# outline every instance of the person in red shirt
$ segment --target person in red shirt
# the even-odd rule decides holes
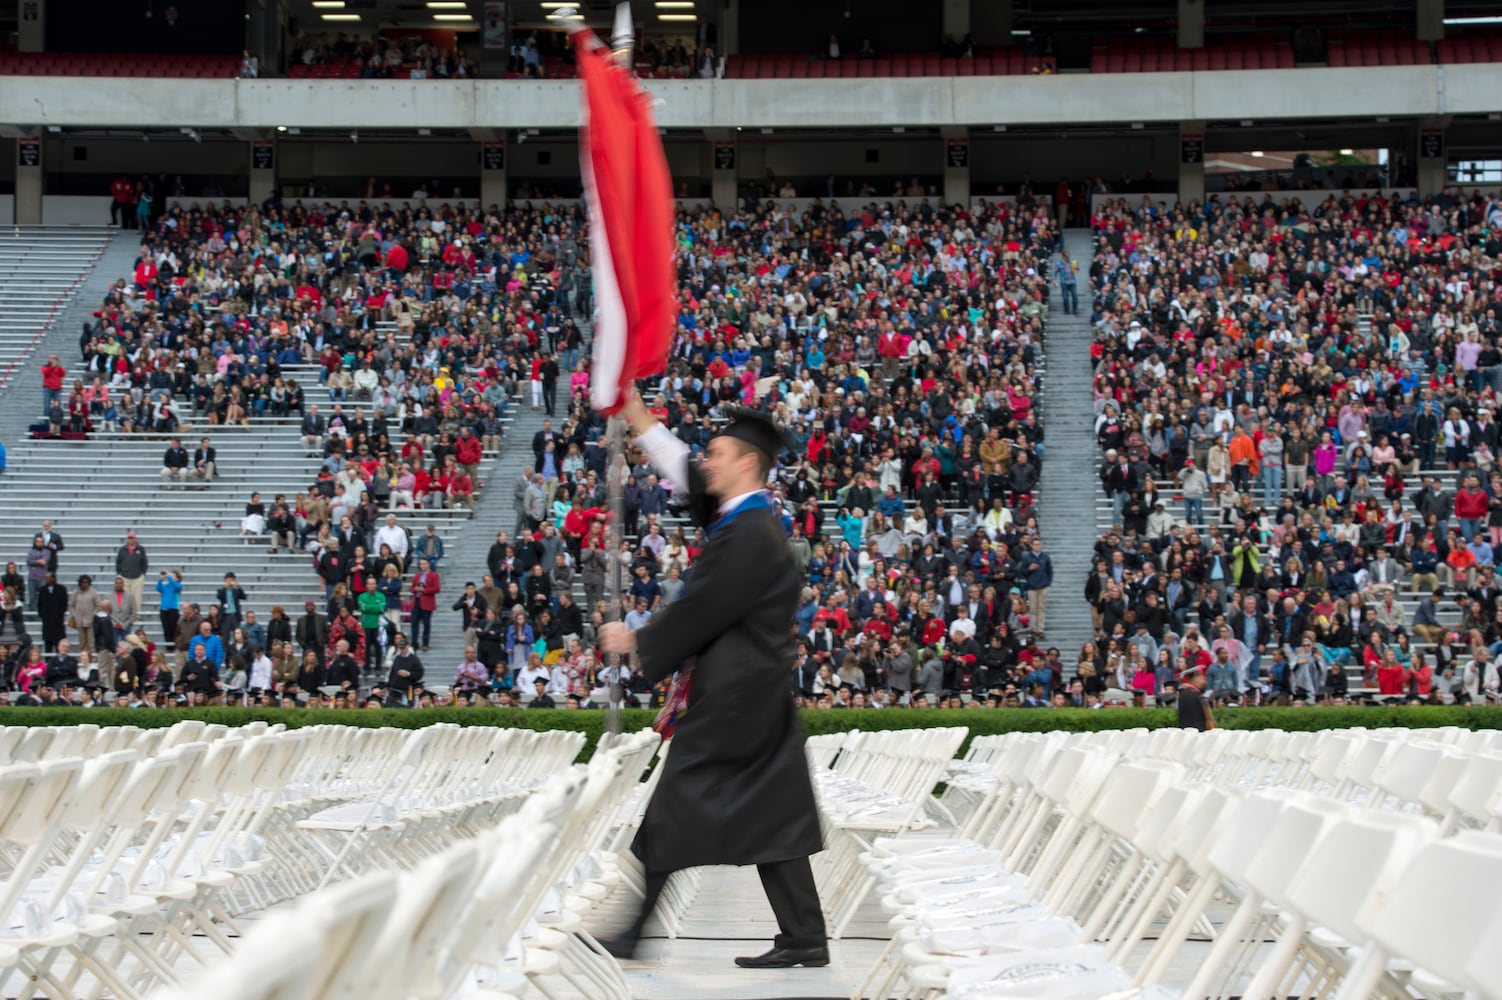
[[[135,283],[138,288],[144,290],[148,289],[158,276],[159,270],[149,253],[144,251],[137,263],[134,272]]]
[[[441,590],[441,581],[438,575],[432,571],[429,561],[425,558],[419,560],[419,568],[411,585],[413,604],[411,622],[412,642],[419,650],[426,652],[429,646],[432,615],[437,606],[437,596]]]
[[[64,381],[68,370],[60,364],[56,354],[49,354],[46,362],[42,367],[43,393],[43,418],[49,416],[54,403],[60,399]]]
[[[1400,696],[1405,694],[1409,682],[1412,678],[1412,672],[1405,669],[1397,660],[1391,648],[1384,650],[1382,659],[1376,671],[1379,694],[1383,696]]]
[[[449,477],[447,492],[449,509],[464,506],[468,508],[470,519],[474,514],[474,496],[475,490],[473,481],[470,475],[461,467]]]
[[[457,462],[467,476],[472,480],[483,457],[483,450],[481,440],[473,434],[468,426],[460,427],[459,435],[455,441],[455,455]]]
[[[393,244],[387,252],[385,262],[386,267],[391,271],[399,275],[405,272],[409,263],[409,254],[403,245],[398,242]]]
[[[134,190],[130,181],[122,175],[116,178],[110,185],[110,192],[112,199],[110,210],[111,225],[122,226],[126,228],[134,228],[135,211],[132,203]]]
[[[1479,481],[1474,475],[1465,478],[1465,487],[1456,493],[1454,504],[1456,516],[1460,523],[1460,532],[1467,544],[1471,542],[1477,532],[1481,530],[1488,513],[1490,498],[1480,487]]]
[[[901,360],[906,354],[906,339],[889,325],[878,339],[877,349],[878,355],[882,359],[883,377],[891,379],[896,378],[899,373]]]

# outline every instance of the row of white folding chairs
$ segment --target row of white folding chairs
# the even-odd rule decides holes
[[[905,863],[933,875],[938,891],[971,908],[957,946],[951,931],[947,947],[963,949],[964,932],[989,916],[1001,925],[1030,914],[1039,930],[1031,936],[1008,934],[1011,947],[1028,941],[1061,945],[1102,938],[1113,941],[1112,959],[1123,961],[1171,899],[1169,894],[1189,869],[1212,891],[1220,885],[1206,868],[1209,847],[1222,842],[1213,828],[1230,798],[1241,795],[1239,770],[1226,772],[1233,780],[1220,787],[1182,781],[1186,768],[1170,761],[1147,759],[1119,769],[1112,765],[1122,759],[1106,747],[1134,742],[1126,736],[1019,736],[1010,738],[995,767],[1007,789],[999,798],[1016,797],[1006,815],[992,813],[985,841],[882,841],[865,861],[887,879]],[[955,970],[965,990],[984,979],[999,997],[1013,988],[989,977],[1006,962],[970,962],[958,955],[949,963],[928,961],[909,933],[896,939],[871,979],[907,982],[913,993],[938,992]],[[1196,923],[1204,929],[1207,895],[1197,905],[1180,907],[1174,933],[1165,933],[1136,980],[1138,988],[1157,976]],[[1247,821],[1231,829],[1254,838],[1251,843],[1222,849],[1215,859],[1228,878],[1267,833],[1267,822]],[[1157,877],[1162,896],[1143,895],[1143,865],[1167,865],[1164,835],[1179,837],[1181,855],[1167,877]],[[1207,749],[1221,737],[1169,733],[1148,742],[1161,750]],[[1079,916],[1084,926],[1039,924],[1040,915],[1056,911],[1018,909],[1017,903],[1039,899],[1033,885],[1059,912]],[[1401,813],[1370,810],[1361,814],[1375,824],[1438,824]],[[1203,964],[1201,979],[1227,968],[1224,953]],[[1079,952],[1047,955],[1049,961],[1077,961]],[[1041,766],[1043,777],[1029,784],[1024,775]],[[1393,805],[1393,797],[1373,797],[1373,806]],[[958,863],[970,870],[963,875],[943,870]],[[1092,820],[1098,824],[1094,840],[1084,835]],[[1031,873],[1035,882],[1017,882],[1017,872]],[[1353,808],[1322,799],[1323,808]],[[1103,990],[1102,979],[1081,988]],[[990,864],[994,870],[978,875],[976,867]],[[1153,806],[1151,819],[1143,819],[1140,810]],[[1104,864],[1113,860],[1131,862],[1119,868]],[[1211,796],[1198,806],[1191,798],[1195,795]],[[1109,969],[1120,980],[1123,970]]]
[[[1038,756],[1025,762],[1034,775],[1068,741],[1092,745],[1136,760],[1153,759],[1181,763],[1192,778],[1247,789],[1279,787],[1304,788],[1358,802],[1378,796],[1391,807],[1422,808],[1451,826],[1494,826],[1502,823],[1494,791],[1502,781],[1502,732],[1449,729],[1340,730],[1315,733],[1219,730],[1200,735],[1187,730],[1127,730],[1070,736],[1060,733],[1026,743]],[[986,737],[984,755],[973,754],[949,768],[945,801],[956,817],[955,829],[970,836],[997,806],[996,793],[1009,788],[997,773],[1021,773],[1016,757],[1019,733],[1001,737]]]
[[[438,725],[414,732],[404,739],[378,789],[372,794],[321,809],[294,824],[300,842],[312,848],[322,884],[372,868],[399,867],[430,851],[433,838],[463,836],[476,825],[493,826],[497,814],[512,811],[528,789],[564,770],[583,747],[584,735],[571,732],[532,733],[518,730]]]
[[[92,757],[130,748],[147,758],[160,750],[191,742],[212,742],[232,732],[248,737],[271,731],[281,731],[284,727],[257,721],[235,729],[221,724],[210,725],[200,720],[182,720],[169,727],[148,729],[126,726],[102,727],[90,724],[59,726],[0,726],[0,765],[15,763],[35,763],[50,759],[74,757]]]
[[[657,734],[649,731],[614,740],[596,753],[587,767],[578,767],[531,796],[518,812],[502,820],[498,827],[451,845],[404,874],[376,871],[318,891],[260,922],[230,960],[168,997],[184,1000],[211,992],[220,1000],[311,1000],[334,996],[445,998],[457,995],[516,997],[533,985],[547,996],[556,996],[562,983],[587,996],[624,997],[631,995],[618,966],[580,926],[579,916],[606,888],[609,874],[594,871],[595,853],[607,843],[618,807],[638,783],[658,744]]]
[[[820,884],[831,936],[838,939],[844,934],[873,884],[860,867],[859,857],[869,846],[871,838],[880,835],[900,836],[936,825],[928,813],[937,805],[932,793],[968,734],[966,726],[934,729],[846,733],[831,768],[814,768],[812,774],[825,840],[825,851],[815,857],[815,872]]]
[[[247,910],[306,893],[336,877],[345,877],[373,859],[357,848],[375,841],[376,853],[406,852],[435,826],[438,836],[458,836],[475,823],[492,822],[485,814],[510,812],[519,793],[567,769],[584,743],[580,734],[439,725],[416,730],[313,727],[311,745],[281,786],[279,806],[264,830],[270,864],[249,897],[240,901]]]
[[[257,795],[295,752],[300,740],[281,734],[263,734],[247,739],[234,734],[211,744],[188,743],[143,759],[135,750],[119,750],[89,760],[70,758],[0,767],[0,851],[9,863],[0,895],[0,938],[16,952],[5,961],[6,975],[20,974],[17,994],[67,996],[82,975],[93,975],[97,987],[127,998],[171,977],[171,968],[184,957],[204,962],[203,942],[225,951],[234,929],[226,910],[226,892],[236,879],[260,870],[260,841],[250,832],[274,798]]]
[[[357,755],[379,744],[442,749],[455,754],[430,753],[431,769],[391,772],[410,778],[429,795],[422,833],[408,839],[430,850],[479,826],[490,826],[521,797],[502,783],[511,775],[533,784],[540,773],[558,774],[577,754],[582,736],[434,726],[432,731],[366,731],[363,738],[317,728],[274,733],[255,726],[248,741],[236,730],[211,743],[186,743],[143,758],[134,750],[113,751],[88,761],[72,758],[0,768],[8,797],[0,811],[0,866],[7,876],[0,905],[16,955],[11,965],[48,990],[89,971],[102,981],[112,978],[90,965],[96,949],[117,949],[116,967],[130,967],[108,984],[124,996],[164,979],[181,956],[205,960],[193,942],[196,933],[224,951],[234,930],[230,917],[316,885],[327,864],[296,837],[296,822],[310,807],[340,799],[338,791],[289,801],[284,792],[301,776],[305,788],[353,760],[364,766],[380,755]],[[367,780],[332,782],[351,794],[369,786]],[[484,765],[467,784],[458,760]],[[55,959],[66,953],[76,960],[58,970]],[[35,952],[44,945],[48,961],[35,961]],[[85,851],[108,845],[97,857]]]

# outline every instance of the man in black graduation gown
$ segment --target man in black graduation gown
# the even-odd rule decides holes
[[[691,689],[686,707],[680,711],[665,767],[632,848],[647,872],[647,889],[640,916],[625,934],[603,943],[616,955],[629,957],[668,877],[676,869],[708,865],[756,865],[781,932],[768,953],[735,960],[746,969],[828,965],[826,930],[808,857],[823,848],[820,826],[804,750],[804,739],[787,681],[793,654],[793,621],[801,584],[778,510],[766,493],[767,475],[785,441],[769,417],[754,411],[737,411],[729,425],[711,441],[698,465],[688,463],[688,449],[652,418],[634,395],[623,413],[657,468],[689,496],[693,517],[705,526],[709,541],[689,574],[683,594],[634,633],[623,624],[604,625],[599,642],[606,653],[636,653],[646,679],[654,683],[691,664]]]
[[[1212,710],[1203,696],[1205,684],[1205,674],[1198,666],[1192,666],[1181,673],[1176,703],[1177,713],[1177,723],[1180,728],[1189,728],[1203,731],[1216,728]]]

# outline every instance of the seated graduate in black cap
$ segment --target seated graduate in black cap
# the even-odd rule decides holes
[[[766,969],[829,964],[824,921],[808,859],[823,846],[804,750],[804,737],[788,682],[793,660],[793,619],[802,584],[778,507],[766,491],[768,476],[787,442],[769,416],[738,408],[698,462],[689,461],[688,448],[657,424],[633,393],[623,412],[656,467],[689,496],[689,507],[709,538],[680,596],[635,632],[619,622],[602,626],[599,638],[605,653],[635,653],[644,677],[653,684],[678,671],[672,706],[673,746],[632,848],[646,871],[646,895],[635,923],[621,935],[601,942],[617,957],[629,957],[668,877],[676,869],[706,865],[756,865],[780,930],[770,952],[735,960],[742,967]]]

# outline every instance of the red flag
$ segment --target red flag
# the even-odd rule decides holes
[[[610,415],[619,409],[632,382],[664,371],[675,321],[674,209],[670,175],[647,95],[628,70],[620,67],[591,31],[578,31],[572,35],[584,92],[584,122],[581,128],[581,167],[590,218],[590,242],[597,316],[594,328],[591,397],[594,408]]]

